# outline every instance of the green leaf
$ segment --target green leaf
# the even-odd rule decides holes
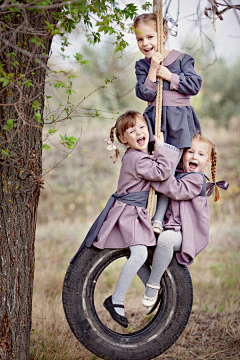
[[[35,110],[36,110],[40,109],[39,102],[36,100],[35,100],[32,106],[34,109]]]
[[[39,113],[35,113],[35,119],[38,121],[36,122],[43,123],[41,119],[41,114]]]
[[[4,87],[8,85],[9,83],[9,79],[5,78],[2,85]]]
[[[4,155],[9,156],[9,153],[7,152],[3,149],[1,151],[3,156]]]
[[[11,130],[9,129],[13,128],[14,121],[12,120],[14,119],[8,119],[7,121],[7,125],[3,126],[3,129],[6,130]]]
[[[31,43],[36,43],[37,46],[41,46],[42,48],[46,49],[45,44],[44,46],[43,40],[42,40],[38,37],[37,36],[34,38],[32,38],[28,41]]]
[[[55,133],[56,133],[57,129],[56,131],[52,126],[48,131],[49,134],[51,135]]]
[[[58,88],[62,87],[66,87],[66,84],[60,81],[59,81],[55,83],[54,82],[54,87],[58,89]]]
[[[83,56],[81,54],[77,53],[74,55],[74,56],[77,61],[78,61],[82,60]]]
[[[50,146],[49,146],[45,144],[42,145],[42,150],[46,150],[49,151],[50,150]]]
[[[29,87],[27,88],[32,87],[33,87],[33,85],[31,81],[27,80],[28,81],[24,81],[26,82],[24,83],[26,87]]]

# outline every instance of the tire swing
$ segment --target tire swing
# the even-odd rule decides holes
[[[193,293],[191,278],[187,267],[179,264],[174,256],[161,281],[162,290],[160,303],[153,314],[146,317],[143,306],[139,306],[144,289],[142,284],[142,291],[138,288],[139,300],[135,294],[131,304],[127,301],[126,311],[130,324],[126,330],[114,321],[103,307],[103,302],[108,295],[112,294],[109,289],[118,278],[120,272],[116,272],[119,262],[121,267],[130,254],[129,249],[98,249],[93,246],[84,248],[77,252],[71,261],[64,279],[62,298],[66,318],[73,333],[82,345],[97,356],[107,360],[150,360],[161,354],[173,345],[182,333],[188,321],[192,306]],[[158,137],[161,127],[161,112],[162,82],[159,78],[157,98],[156,121],[156,134]],[[161,52],[163,44],[161,40],[163,31],[162,0],[157,10],[154,3],[157,19],[158,45]],[[148,207],[149,219],[152,215],[155,191],[151,189],[149,194]],[[149,248],[146,266],[151,267],[154,248]]]

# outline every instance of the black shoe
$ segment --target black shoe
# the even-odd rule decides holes
[[[115,311],[114,307],[117,307],[124,308],[124,305],[112,304],[112,296],[110,296],[104,301],[103,305],[109,312],[111,316],[117,323],[125,328],[129,327],[128,326],[128,319],[125,317],[120,315]]]

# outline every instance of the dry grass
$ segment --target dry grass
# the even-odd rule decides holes
[[[194,302],[192,314],[186,329],[178,341],[164,354],[157,358],[161,359],[240,359],[240,324],[239,319],[240,309],[239,296],[240,286],[239,281],[240,267],[237,255],[240,249],[240,227],[231,223],[219,226],[213,226],[211,232],[211,243],[197,259],[190,269],[194,285]],[[97,359],[97,357],[89,352],[75,339],[70,330],[64,316],[61,300],[61,292],[63,280],[69,260],[77,248],[88,226],[80,224],[57,223],[38,228],[36,247],[36,265],[33,308],[33,324],[31,354],[31,360],[52,360]],[[141,304],[133,310],[136,297],[136,293],[141,296],[142,289],[136,279],[126,298],[128,317],[130,313],[132,323],[138,323],[141,319],[137,318],[141,312]],[[104,292],[111,294],[121,265],[119,264],[118,268],[108,273],[101,281],[101,287],[105,288]],[[109,323],[108,315],[102,307],[102,298],[96,299],[98,311],[103,322]]]
[[[81,243],[92,221],[116,187],[118,170],[108,169],[113,166],[110,160],[105,164],[106,155],[104,141],[104,126],[97,128],[101,138],[94,138],[89,132],[86,142],[82,141],[81,151],[86,148],[88,156],[84,158],[74,158],[73,163],[67,162],[65,169],[63,164],[58,171],[49,176],[48,180],[57,197],[53,196],[49,187],[41,200],[36,243],[36,263],[33,306],[33,321],[31,343],[31,360],[93,360],[99,358],[87,350],[77,341],[69,328],[64,315],[61,299],[62,284],[69,261]],[[194,298],[193,309],[188,325],[180,338],[171,348],[158,358],[177,360],[208,359],[213,360],[232,359],[236,360],[240,358],[240,303],[239,299],[240,287],[239,277],[240,273],[239,257],[240,245],[239,207],[240,167],[238,162],[239,152],[239,136],[237,132],[228,132],[224,129],[216,129],[212,121],[206,120],[207,133],[217,140],[219,162],[217,180],[223,179],[230,182],[230,189],[225,193],[221,192],[221,199],[219,203],[210,205],[212,222],[210,234],[210,243],[189,268],[194,283]],[[141,298],[142,288],[137,279],[128,291],[126,302],[127,314],[134,324],[142,320],[136,316],[141,312],[141,305],[134,307],[136,294]],[[104,294],[112,294],[121,264],[111,272],[107,273],[101,281]],[[102,308],[102,297],[96,300],[98,310],[104,322],[110,322],[107,312]],[[98,180],[97,189],[91,190],[96,176]],[[71,209],[70,204],[75,204],[75,212]],[[45,221],[46,217],[59,220]],[[53,160],[48,159],[45,168]],[[96,162],[99,157],[100,163],[96,168]],[[94,152],[91,146],[94,139]],[[105,187],[101,193],[101,184]],[[77,168],[78,159],[80,163]]]

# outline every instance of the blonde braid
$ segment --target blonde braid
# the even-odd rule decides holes
[[[215,184],[216,180],[216,169],[217,159],[217,155],[215,147],[215,144],[207,138],[200,134],[201,133],[196,133],[195,135],[194,133],[193,140],[194,138],[204,142],[209,146],[210,157],[211,163],[211,172],[212,180]],[[214,202],[218,201],[220,199],[220,195],[219,190],[217,185],[215,185],[214,200]]]
[[[215,183],[216,179],[216,170],[217,158],[217,154],[215,148],[216,147],[212,147],[211,162],[211,173],[213,182]],[[218,187],[215,185],[214,202],[218,201],[220,199],[220,195]]]

